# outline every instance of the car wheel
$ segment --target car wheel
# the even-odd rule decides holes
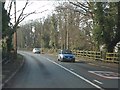
[[[60,56],[60,60],[62,63],[62,58]]]
[[[74,63],[75,61],[76,60],[71,61]]]

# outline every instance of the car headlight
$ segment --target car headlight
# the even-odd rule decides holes
[[[75,55],[73,55],[73,58],[75,58]]]
[[[61,54],[61,58],[64,58],[63,54],[62,56]]]

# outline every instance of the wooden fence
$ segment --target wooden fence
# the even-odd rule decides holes
[[[73,53],[78,57],[82,57],[87,59],[96,60],[103,61],[104,62],[115,63],[119,63],[120,62],[119,58],[120,60],[120,54],[116,53],[100,52],[101,51],[88,51],[76,50],[72,50]],[[59,50],[51,49],[47,50],[49,49],[43,51],[46,51],[44,52],[53,53],[58,53]]]
[[[106,62],[110,62],[119,63],[120,59],[119,61],[119,54],[117,53],[108,53],[108,52],[103,54],[103,52],[95,51],[86,51],[76,50],[72,50],[72,51],[77,57],[81,57],[94,60],[100,60]]]
[[[117,53],[106,53],[106,61],[108,62],[112,62],[119,63],[119,61],[120,61],[118,57],[119,57],[119,54]]]

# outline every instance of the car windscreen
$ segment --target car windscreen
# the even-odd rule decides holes
[[[70,51],[62,51],[62,54],[72,54],[72,52]]]
[[[35,50],[40,50],[40,48],[35,48]]]

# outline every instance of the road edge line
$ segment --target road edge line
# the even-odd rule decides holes
[[[95,87],[101,90],[105,90],[99,86],[88,80],[76,73],[72,71],[61,65],[53,61],[48,58],[46,58],[47,60],[53,63],[67,71],[71,73],[81,79],[85,81]]]

